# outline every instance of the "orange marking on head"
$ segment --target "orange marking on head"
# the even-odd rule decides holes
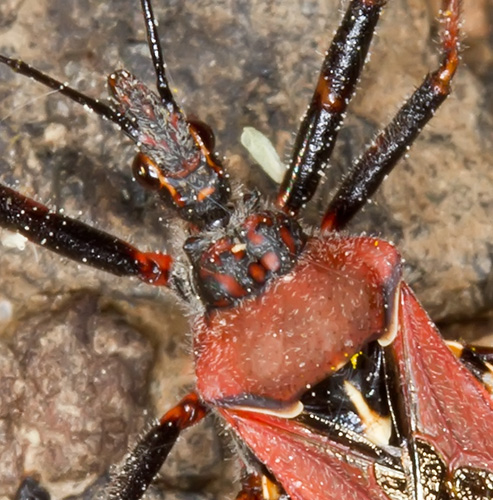
[[[204,201],[206,199],[210,196],[215,192],[215,188],[213,186],[209,186],[199,191],[199,193],[197,197],[200,202]]]
[[[210,150],[208,149],[199,133],[196,131],[192,125],[190,125],[189,130],[193,138],[195,143],[199,148],[202,154],[205,158],[208,166],[218,174],[218,175],[223,176],[224,172],[223,168],[215,161],[214,156]]]

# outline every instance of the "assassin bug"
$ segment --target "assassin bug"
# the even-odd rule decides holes
[[[478,428],[487,437],[486,423],[491,409],[485,391],[456,364],[459,389],[469,389],[476,400],[469,405],[480,412],[478,425],[469,431],[461,429],[460,436],[436,437],[427,442],[428,428],[420,425],[430,417],[419,394],[400,392],[398,386],[416,382],[417,389],[430,390],[426,382],[417,381],[418,372],[412,363],[423,363],[425,369],[433,365],[433,359],[411,358],[406,333],[421,333],[420,342],[430,341],[429,355],[451,358],[406,285],[400,285],[399,259],[392,247],[379,240],[364,238],[326,237],[308,241],[289,214],[255,213],[255,199],[244,200],[249,213],[241,231],[230,235],[247,240],[230,242],[216,230],[231,216],[225,208],[226,181],[223,172],[209,153],[210,146],[200,124],[190,122],[191,134],[204,150],[204,160],[211,165],[206,182],[197,172],[195,196],[205,210],[188,209],[186,197],[191,184],[187,183],[181,196],[174,181],[164,178],[148,156],[139,156],[134,171],[151,190],[166,185],[177,209],[191,224],[192,235],[184,247],[195,266],[199,292],[209,306],[203,321],[195,324],[198,389],[207,406],[193,393],[171,412],[145,437],[117,479],[115,496],[137,498],[171,447],[179,431],[203,417],[212,405],[229,422],[255,456],[244,453],[249,475],[242,496],[259,497],[257,476],[266,473],[294,498],[368,498],[405,497],[407,491],[436,490],[438,495],[456,494],[461,498],[491,497],[488,449],[485,455],[457,456],[451,446],[467,451],[467,438],[479,443]],[[396,445],[392,452],[355,430],[366,425],[365,421],[343,428],[338,420],[316,412],[317,401],[301,395],[301,390],[317,383],[341,366],[345,357],[356,353],[371,339],[380,336],[384,351],[374,344],[366,355],[376,367],[382,354],[387,360],[385,375],[374,374],[391,403]],[[47,246],[59,247],[63,236],[60,221],[69,227],[69,236],[81,239],[64,254],[84,260],[121,274],[135,274],[155,284],[168,284],[169,258],[137,251],[67,219],[51,215],[57,226],[47,230],[59,242],[46,238],[45,227],[30,224],[45,208],[36,204],[26,220],[18,221],[34,206],[5,187],[4,225],[22,231],[41,231],[33,239]],[[446,95],[457,61],[458,3],[450,2],[444,12],[446,28],[442,66],[414,97],[422,105],[424,96],[432,101],[421,117],[405,115],[414,136]],[[257,300],[267,309],[264,325],[273,320],[281,299],[291,303],[291,312],[304,305],[311,316],[301,319],[308,344],[302,348],[284,337],[275,319],[275,334],[261,338],[248,330],[258,317],[247,320],[241,314],[261,315]],[[291,215],[313,194],[321,158],[303,161],[306,177],[297,187],[294,174],[283,184],[277,205]],[[323,230],[342,228],[365,199],[354,199],[354,182],[345,184],[324,219]],[[367,46],[382,3],[352,2],[339,36],[355,20],[363,24],[352,28],[358,33],[363,46]],[[174,133],[182,135],[184,126],[159,65],[159,47],[154,41],[153,48],[162,97],[167,104]],[[130,136],[147,131],[145,124],[136,126],[108,109],[65,88],[60,90],[120,123]],[[332,340],[351,346],[329,344],[323,353],[318,342],[324,341],[329,325],[319,326],[335,298],[344,306],[329,319],[339,326]],[[135,104],[126,86],[135,84],[129,75],[120,72],[109,79],[123,106]],[[342,99],[332,99],[324,79],[320,81],[317,95],[332,112],[341,112]],[[189,144],[178,143],[180,156],[186,156],[186,180],[194,171],[195,161],[200,163]],[[5,63],[56,88],[60,85],[15,60],[3,58]],[[80,249],[89,233],[113,248],[102,259],[103,248]],[[312,304],[312,296],[298,293],[305,287],[321,288],[326,304]],[[197,236],[196,226],[212,230],[213,246],[209,247]],[[151,42],[156,39],[150,4],[143,2]],[[306,137],[306,121],[295,150],[294,172]],[[452,404],[443,410],[448,424],[454,424],[447,413],[462,416]],[[176,270],[172,284],[183,294],[182,277]],[[263,282],[276,273],[287,275],[268,287]],[[332,127],[325,124],[320,133],[336,134],[338,117]],[[222,334],[223,325],[235,332],[244,332],[245,338]],[[301,365],[314,364],[300,373],[293,369],[294,357]],[[437,378],[430,389],[451,391]],[[350,74],[365,59],[359,54],[350,66]],[[394,130],[398,138],[403,131],[403,114]],[[151,150],[156,144],[146,133],[142,139]],[[322,275],[334,273],[334,283],[327,286]],[[319,111],[319,102],[313,102],[309,120]],[[430,84],[439,90],[434,100],[426,87]],[[338,75],[353,86],[357,76]],[[348,57],[355,56],[354,46],[344,44]],[[259,298],[244,298],[257,286]],[[352,358],[358,372],[365,373],[357,358]],[[380,180],[363,184],[375,190]],[[314,143],[328,149],[329,140]],[[396,324],[403,330],[394,341]],[[21,203],[22,212],[15,211],[15,202]],[[210,371],[219,358],[218,372]],[[157,111],[148,108],[147,119]],[[269,349],[257,342],[270,342]],[[45,213],[39,222],[47,225]],[[147,107],[138,105],[135,114]],[[275,358],[279,352],[286,361]],[[292,456],[303,457],[295,463]]]

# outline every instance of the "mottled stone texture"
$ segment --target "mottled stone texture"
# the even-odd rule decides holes
[[[146,402],[146,385],[152,354],[149,343],[131,327],[113,314],[100,312],[96,297],[88,295],[75,298],[64,304],[57,310],[51,309],[21,324],[4,347],[5,365],[9,361],[16,366],[9,374],[2,372],[1,386],[11,389],[9,395],[12,401],[4,415],[6,425],[10,424],[16,437],[5,450],[16,457],[16,470],[9,471],[3,466],[1,480],[16,483],[21,471],[41,471],[43,483],[61,483],[74,480],[84,483],[92,476],[97,477],[111,461],[111,457],[126,443],[128,434],[137,430]]]
[[[79,493],[122,456],[135,431],[145,419],[144,407],[157,416],[173,404],[193,383],[186,321],[177,302],[165,294],[130,280],[119,279],[70,263],[30,245],[22,246],[5,231],[0,231],[0,357],[0,495],[12,495],[23,472],[38,472],[57,498]],[[454,83],[454,92],[409,154],[350,230],[366,231],[394,241],[407,259],[406,275],[431,315],[442,322],[468,321],[474,329],[478,315],[486,315],[493,305],[492,243],[493,239],[493,150],[491,94],[493,67],[490,1],[467,2],[465,29],[471,33],[466,39],[462,65]],[[155,0],[161,35],[177,95],[185,110],[209,122],[217,132],[218,150],[226,155],[232,176],[271,199],[277,188],[248,158],[238,141],[243,126],[254,126],[269,136],[283,158],[287,158],[294,131],[309,99],[327,43],[346,2],[333,1]],[[174,249],[168,214],[130,180],[132,147],[112,125],[0,66],[0,177],[21,191],[147,249]],[[93,96],[106,96],[105,75],[122,66],[153,84],[153,79],[137,0],[5,0],[0,4],[0,52],[20,57]],[[371,61],[361,81],[323,187],[304,218],[315,225],[341,173],[436,62],[436,1],[394,0],[387,7],[373,47]],[[173,489],[178,498],[195,498],[235,491],[230,482],[235,474],[221,470],[222,452],[212,421],[185,436],[156,492]],[[488,333],[490,323],[483,319],[481,333]],[[455,327],[454,334],[464,336],[464,327]]]

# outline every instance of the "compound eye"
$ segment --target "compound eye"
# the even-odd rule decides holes
[[[150,157],[139,151],[135,157],[132,166],[133,177],[146,189],[154,191],[161,189],[162,185],[162,175],[158,167]]]
[[[215,147],[215,137],[212,129],[209,125],[202,121],[196,118],[186,118],[192,130],[200,139],[204,145],[207,150],[212,153]]]

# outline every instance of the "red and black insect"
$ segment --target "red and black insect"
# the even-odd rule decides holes
[[[288,496],[294,499],[396,499],[493,498],[493,445],[490,426],[493,404],[481,380],[489,352],[465,351],[466,369],[447,348],[401,276],[401,259],[392,245],[376,238],[347,236],[340,233],[400,159],[450,91],[450,83],[458,65],[459,0],[445,0],[441,14],[443,24],[442,55],[439,67],[428,75],[392,121],[356,161],[326,210],[320,230],[308,235],[297,222],[297,214],[314,195],[362,69],[384,0],[352,0],[326,56],[312,101],[298,133],[290,166],[273,207],[263,208],[256,194],[235,198],[208,127],[183,115],[169,87],[150,0],[141,0],[156,77],[158,96],[125,70],[109,76],[114,105],[108,106],[78,92],[20,61],[0,55],[1,62],[59,92],[118,125],[140,148],[133,165],[134,177],[188,223],[189,235],[183,247],[190,265],[161,253],[143,252],[110,235],[54,212],[5,186],[0,186],[0,224],[62,255],[121,276],[135,276],[151,284],[170,287],[186,301],[200,300],[203,312],[192,321],[197,387],[145,434],[112,479],[109,498],[139,499],[158,471],[181,432],[214,411],[229,425],[242,453],[245,477],[239,498],[272,499]]]

